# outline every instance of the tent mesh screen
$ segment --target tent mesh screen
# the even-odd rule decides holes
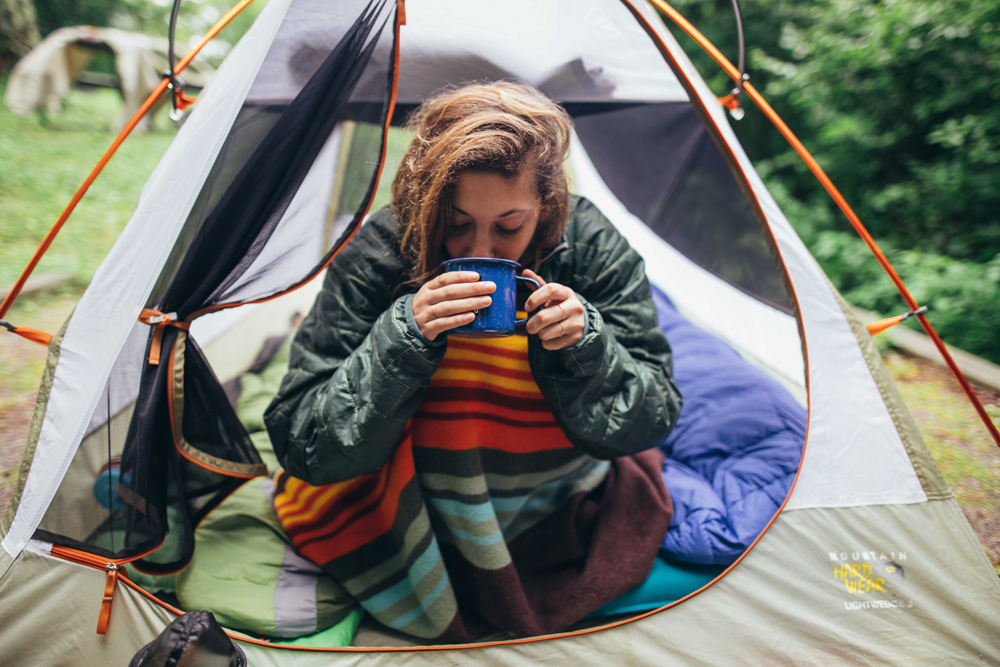
[[[311,32],[312,54],[306,75],[282,79],[284,95],[265,100],[248,98],[213,166],[148,305],[182,320],[196,311],[241,299],[245,287],[269,297],[295,286],[321,267],[336,245],[327,210],[335,187],[327,182],[319,217],[296,208],[296,195],[307,178],[324,178],[313,169],[323,148],[332,146],[339,128],[349,119],[367,121],[368,143],[378,151],[357,162],[349,177],[352,187],[335,195],[344,230],[358,223],[374,194],[393,77],[395,4],[384,0],[354,1],[323,11],[340,29]],[[185,332],[169,326],[162,331],[161,364],[147,364],[153,331],[141,324],[137,345],[127,345],[116,365],[128,370],[113,376],[105,392],[112,399],[93,416],[98,425],[84,441],[39,530],[38,538],[111,558],[132,560],[143,571],[165,573],[184,567],[194,550],[193,531],[199,520],[248,478],[267,471],[197,343]],[[268,257],[264,249],[280,246],[269,242],[280,227],[282,240],[317,231],[326,237],[324,248],[310,248],[308,262],[296,255],[296,243]],[[276,40],[257,76],[275,76],[272,65],[287,66],[287,59],[302,55],[283,51],[289,41]],[[310,25],[310,3],[294,3],[293,10],[281,30],[297,30]],[[121,396],[131,399],[121,408]]]
[[[741,290],[787,313],[792,312],[782,271],[776,263],[754,215],[731,170],[691,106],[686,102],[610,106],[607,111],[579,114],[576,119],[577,132],[597,170],[612,191],[627,208],[672,246],[697,264]]]

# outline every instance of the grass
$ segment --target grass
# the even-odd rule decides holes
[[[948,371],[927,361],[913,359],[891,351],[884,357],[886,365],[911,411],[937,464],[995,567],[1000,573],[1000,452],[968,399]],[[980,389],[977,393],[996,424],[1000,425],[1000,393]]]
[[[114,135],[110,130],[122,106],[118,92],[104,89],[88,92],[74,91],[65,99],[63,115],[16,117],[5,105],[0,104],[0,285],[8,285],[14,282],[38,245],[93,166],[112,142]],[[131,216],[142,187],[173,138],[174,131],[161,113],[153,132],[129,137],[84,198],[38,267],[36,273],[54,270],[71,272],[80,286],[87,283]],[[0,96],[7,90],[5,75],[0,83]]]

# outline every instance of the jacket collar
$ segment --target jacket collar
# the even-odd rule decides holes
[[[552,248],[547,250],[544,255],[539,261],[540,264],[545,262],[560,252],[569,248],[569,246],[565,232],[560,238],[558,243]]]

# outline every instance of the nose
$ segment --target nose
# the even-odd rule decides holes
[[[493,250],[487,235],[477,233],[471,244],[469,256],[476,257],[493,257]]]

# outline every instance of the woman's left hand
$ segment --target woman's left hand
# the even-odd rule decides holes
[[[572,289],[557,283],[548,283],[532,271],[525,269],[522,274],[537,281],[543,286],[530,295],[524,306],[529,313],[538,308],[544,308],[529,318],[525,330],[530,334],[537,334],[542,343],[543,348],[547,350],[559,350],[572,346],[581,340],[586,322],[586,314],[583,306]]]

